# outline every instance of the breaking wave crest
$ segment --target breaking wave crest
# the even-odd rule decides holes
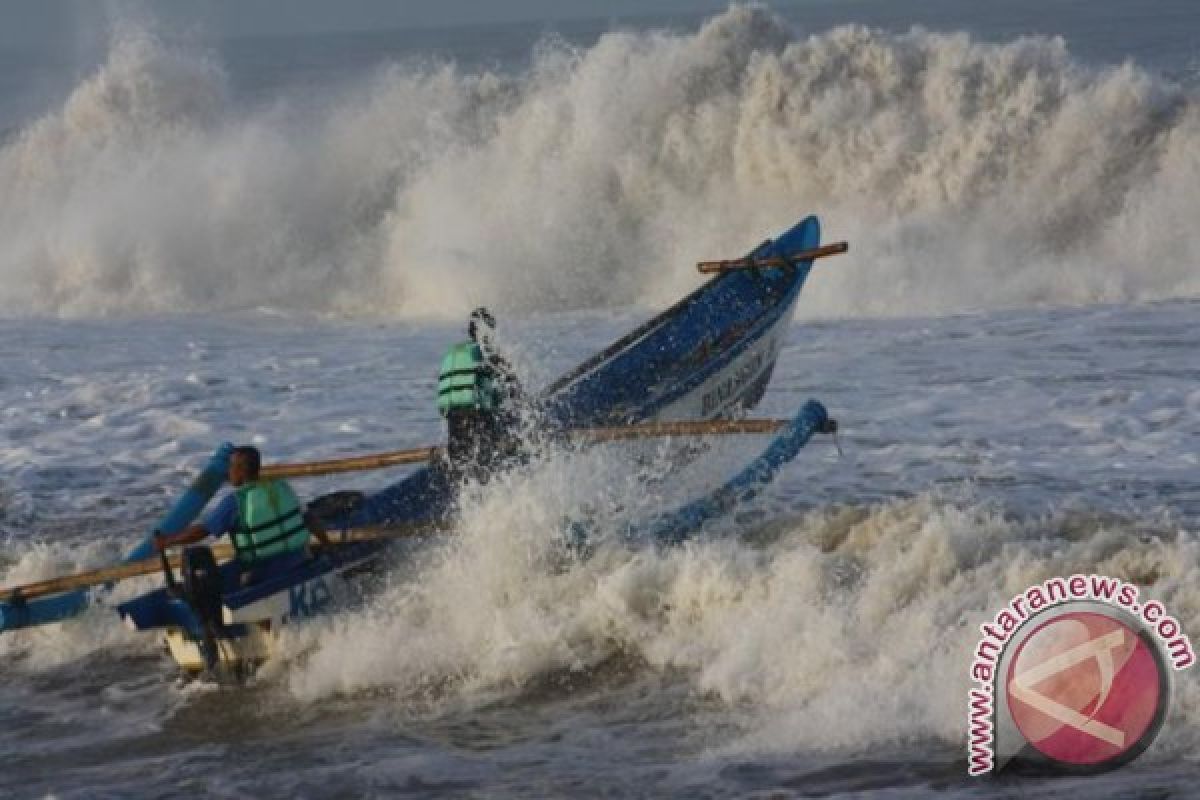
[[[1131,65],[1100,69],[1078,64],[1059,38],[1028,37],[999,45],[978,43],[962,33],[886,33],[852,25],[803,36],[758,7],[733,7],[693,33],[613,32],[585,50],[547,39],[520,74],[467,73],[452,63],[385,64],[326,102],[299,103],[289,94],[249,109],[232,101],[223,69],[213,56],[166,44],[144,29],[124,27],[114,35],[107,61],[54,110],[0,144],[0,310],[9,314],[93,315],[260,307],[411,317],[456,314],[484,300],[514,311],[664,302],[696,283],[691,261],[738,255],[811,211],[823,215],[828,235],[853,241],[852,256],[819,271],[805,313],[844,315],[942,313],[989,307],[1149,300],[1200,293],[1200,230],[1192,223],[1200,184],[1200,111],[1188,92]]]
[[[742,735],[721,748],[740,753],[860,752],[873,746],[935,740],[957,749],[964,738],[968,671],[979,628],[1014,595],[1049,576],[1096,572],[1135,581],[1177,615],[1186,630],[1200,629],[1196,540],[1178,530],[1139,531],[1136,522],[1098,515],[1064,514],[1022,521],[986,504],[924,496],[877,505],[820,509],[758,532],[723,538],[710,535],[672,550],[603,548],[586,561],[563,560],[553,531],[559,492],[512,484],[468,513],[459,537],[408,578],[399,577],[369,610],[298,631],[283,682],[304,703],[343,693],[386,692],[402,708],[485,704],[535,691],[551,675],[567,675],[576,684],[615,659],[634,668],[683,674],[693,690],[734,710]],[[1161,738],[1166,757],[1195,748],[1192,721],[1200,717],[1200,686],[1190,672],[1178,675],[1171,733]]]
[[[45,669],[73,665],[106,652],[137,653],[155,652],[155,643],[148,642],[117,622],[112,606],[152,587],[151,579],[140,578],[122,583],[101,605],[92,605],[78,618],[64,624],[25,629],[0,635],[0,656],[12,672],[36,673]],[[111,539],[98,538],[83,544],[28,542],[11,538],[0,546],[0,585],[7,587],[20,585],[64,574],[111,565],[119,555],[119,543]]]

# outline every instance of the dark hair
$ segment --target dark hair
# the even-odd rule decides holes
[[[234,447],[231,456],[241,456],[246,462],[252,477],[257,477],[261,467],[261,453],[256,447],[248,445]]]
[[[468,335],[470,339],[478,341],[479,327],[481,324],[490,329],[495,329],[496,325],[495,319],[491,312],[485,307],[478,307],[471,312],[468,323]]]

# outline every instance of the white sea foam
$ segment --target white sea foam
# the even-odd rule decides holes
[[[986,505],[964,506],[927,496],[870,507],[823,510],[796,521],[765,547],[751,547],[737,540],[708,538],[668,551],[605,549],[587,563],[555,563],[553,498],[507,488],[502,496],[484,503],[458,539],[414,580],[401,580],[366,614],[347,615],[294,641],[297,652],[311,651],[302,664],[294,664],[286,680],[294,694],[308,702],[331,693],[389,689],[402,705],[473,703],[524,690],[550,672],[583,673],[613,657],[640,660],[654,668],[683,670],[696,689],[738,709],[744,735],[721,750],[734,753],[859,752],[868,747],[927,739],[955,745],[964,738],[969,662],[981,625],[1014,594],[1049,576],[1097,572],[1136,582],[1175,613],[1186,629],[1200,630],[1196,534],[1184,531],[1139,538],[1127,522],[1060,516],[1018,523]],[[1191,729],[1200,712],[1200,687],[1192,672],[1178,676],[1172,724],[1159,756],[1186,752],[1197,744]]]
[[[682,502],[742,464],[764,442],[722,440],[692,467],[654,485],[642,480],[622,446],[555,460],[530,477],[513,476],[469,503],[460,531],[416,560],[400,559],[371,608],[290,631],[285,657],[271,663],[258,688],[287,695],[286,707],[318,714],[343,695],[400,716],[511,704],[544,710],[541,688],[561,681],[603,684],[608,665],[698,696],[725,727],[702,747],[722,747],[717,760],[775,753],[862,752],[925,739],[955,749],[961,741],[967,672],[976,627],[1028,583],[1073,570],[1102,571],[1132,580],[1171,609],[1194,638],[1200,627],[1196,542],[1200,503],[1194,480],[1200,397],[1195,385],[1195,301],[1149,306],[993,313],[924,320],[848,320],[792,326],[761,413],[782,416],[816,395],[843,424],[844,459],[822,438],[803,450],[760,502],[688,546],[659,552],[621,546],[602,536]],[[145,532],[221,439],[261,441],[269,460],[304,460],[437,442],[443,435],[433,402],[436,358],[461,327],[314,323],[303,318],[225,315],[128,321],[0,322],[0,433],[8,442],[0,476],[1,586],[110,562]],[[96,609],[83,620],[0,637],[0,657],[15,665],[14,692],[45,670],[71,677],[95,666],[145,676],[140,690],[156,709],[172,666],[145,657],[160,647],[157,637],[127,632],[110,610]],[[544,374],[555,374],[631,325],[625,316],[576,313],[501,324]],[[1200,697],[1193,671],[1180,676],[1170,724],[1151,758],[1194,752]],[[574,561],[560,547],[563,520],[587,513],[599,518],[600,547],[592,560]],[[296,483],[305,499],[332,488],[381,486],[397,473]],[[121,584],[130,595],[156,582]]]
[[[25,127],[0,149],[0,311],[80,315],[260,307],[422,317],[458,314],[482,300],[515,310],[666,302],[695,283],[692,260],[737,255],[811,211],[822,214],[828,236],[851,239],[854,253],[814,280],[805,313],[827,315],[920,314],[1035,304],[1079,304],[1192,296],[1199,292],[1200,235],[1191,221],[1200,183],[1200,111],[1186,91],[1131,65],[1098,69],[1075,62],[1061,39],[1029,37],[998,45],[920,29],[897,35],[854,26],[797,34],[763,9],[737,6],[692,33],[614,32],[584,50],[547,40],[520,74],[466,73],[453,64],[384,64],[333,99],[299,103],[285,95],[250,109],[231,101],[222,68],[212,55],[160,41],[142,28],[119,27],[106,62],[45,117]]]
[[[433,369],[449,328],[311,328],[295,309],[422,316],[458,313],[479,302],[526,309],[668,301],[696,282],[689,260],[734,253],[816,210],[831,235],[852,239],[853,255],[814,271],[804,314],[907,314],[1026,304],[1137,300],[1194,294],[1200,240],[1189,217],[1200,172],[1197,111],[1186,93],[1134,68],[1085,69],[1054,39],[1025,39],[999,46],[919,30],[899,36],[853,27],[795,37],[764,12],[734,9],[693,35],[614,33],[586,51],[547,43],[526,75],[466,75],[454,67],[387,66],[318,115],[281,101],[248,111],[231,103],[220,65],[136,30],[119,33],[107,63],[62,105],[0,149],[0,242],[2,310],[69,315],[269,306],[259,317],[11,327],[4,353],[3,486],[5,585],[113,561],[220,439],[257,440],[272,458],[319,457],[437,440],[441,432],[430,403]],[[1200,629],[1194,493],[1188,493],[1200,399],[1186,354],[1195,352],[1192,305],[799,328],[785,350],[766,404],[784,413],[815,393],[846,423],[848,459],[809,448],[758,510],[787,512],[769,535],[712,537],[663,553],[604,544],[584,563],[560,549],[561,522],[588,507],[611,532],[689,494],[643,487],[622,457],[567,460],[472,503],[458,536],[396,573],[369,610],[289,631],[286,653],[263,676],[305,704],[382,688],[400,708],[518,696],[549,674],[584,674],[615,659],[669,672],[728,711],[741,733],[722,753],[851,751],[921,739],[960,744],[973,628],[1024,586],[1053,574],[1096,570],[1132,580],[1166,604],[1194,637]],[[97,607],[78,621],[0,637],[0,655],[23,675],[159,647]],[[576,361],[621,326],[606,315],[526,321],[533,359]],[[1200,686],[1190,672],[1179,678],[1170,724],[1152,758],[1195,752]],[[714,477],[738,462],[715,453],[699,465]],[[826,497],[857,498],[851,506],[813,511]],[[121,598],[153,584],[123,583]],[[929,492],[947,482],[962,494]]]
[[[146,532],[220,440],[260,442],[269,460],[304,460],[437,442],[444,433],[432,403],[438,354],[462,325],[315,322],[308,312],[451,316],[480,301],[522,310],[667,302],[697,283],[690,259],[735,254],[815,210],[829,235],[852,239],[852,255],[819,264],[801,303],[802,314],[887,315],[1044,303],[1138,300],[1196,294],[1197,109],[1187,93],[1135,67],[1085,68],[1054,38],[985,45],[958,34],[888,34],[852,27],[796,35],[761,10],[734,9],[692,34],[614,33],[586,50],[547,41],[523,74],[468,74],[455,65],[385,64],[338,96],[237,98],[216,58],[126,26],[116,34],[107,61],[54,110],[0,143],[0,314],[83,316],[239,308],[253,313],[84,321],[0,321],[0,586],[109,563]],[[725,476],[762,441],[723,444],[668,482],[645,484],[620,447],[566,459],[470,500],[458,534],[395,566],[368,611],[289,628],[285,650],[253,687],[224,694],[201,682],[177,692],[158,637],[128,632],[108,607],[60,625],[0,635],[14,788],[70,780],[119,794],[210,781],[212,754],[224,758],[226,788],[245,794],[334,786],[362,794],[486,775],[487,791],[501,795],[508,775],[527,787],[627,785],[657,793],[665,750],[689,796],[708,773],[719,793],[753,794],[736,767],[784,761],[801,772],[831,751],[833,791],[861,791],[862,760],[899,744],[918,765],[962,750],[968,663],[977,628],[1013,594],[1047,575],[1096,570],[1133,580],[1200,636],[1196,301],[907,320],[843,320],[793,326],[761,412],[781,416],[816,395],[843,424],[844,459],[824,440],[810,445],[751,509],[684,547],[655,552],[603,538]],[[535,387],[632,326],[639,313],[600,311],[501,319]],[[1127,777],[1133,785],[1192,786],[1200,691],[1195,669],[1178,676],[1166,732]],[[581,562],[560,547],[563,518],[598,517],[598,552]],[[227,751],[229,736],[259,738],[287,767],[262,784],[262,760]],[[304,498],[332,488],[377,487],[398,473],[296,482]],[[321,755],[349,735],[366,761],[350,770]],[[107,605],[159,584],[150,578],[122,583]],[[890,790],[917,794],[907,762]],[[546,686],[576,686],[567,700]]]
[[[91,607],[82,615],[62,623],[5,633],[0,638],[0,656],[10,668],[35,673],[39,671],[72,663],[108,652],[119,651],[127,655],[154,651],[157,644],[135,634],[115,620],[112,608],[114,604],[154,587],[156,580],[137,579],[122,583],[115,592],[107,593],[103,601]],[[16,540],[8,541],[2,551],[6,563],[0,564],[0,586],[16,586],[43,579],[111,565],[120,556],[119,543],[110,539],[96,539],[83,543]]]

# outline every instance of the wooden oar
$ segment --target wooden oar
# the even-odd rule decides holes
[[[784,425],[787,421],[770,419],[750,420],[695,420],[647,423],[615,427],[576,429],[567,432],[571,437],[592,443],[608,442],[644,438],[691,435],[757,434],[774,432]],[[308,477],[377,469],[406,464],[420,463],[434,458],[441,448],[435,447],[423,447],[411,449],[385,452],[361,456],[312,462],[265,465],[260,473],[267,478],[289,478]]]
[[[26,600],[162,572],[162,560],[158,557],[146,559],[33,582],[23,585],[0,590],[0,602]],[[445,530],[444,526],[430,524],[387,527],[367,527],[340,532],[332,531],[328,533],[335,545],[389,538],[402,538],[426,535]],[[217,561],[228,560],[234,556],[233,545],[225,541],[210,546]],[[178,569],[182,562],[180,554],[173,554],[166,559],[172,568]]]
[[[643,438],[694,435],[761,434],[775,432],[787,424],[787,420],[769,419],[749,419],[745,420],[693,420],[656,422],[617,427],[571,430],[571,435],[590,443],[600,443]]]
[[[757,259],[749,257],[731,260],[707,261],[698,262],[697,268],[700,273],[716,273],[734,270],[792,266],[795,262],[811,260],[848,252],[848,242],[838,242],[811,249],[793,253],[785,257],[778,256],[761,259]]]
[[[568,432],[571,436],[589,443],[601,443],[643,438],[691,435],[758,434],[774,432],[786,424],[786,420],[768,419],[743,420],[694,420],[657,422],[615,427],[576,429]],[[49,579],[0,590],[0,602],[27,600],[156,573],[162,571],[162,560],[156,557]],[[374,469],[403,464],[423,462],[434,456],[440,448],[425,447],[355,457],[314,462],[263,466],[262,475],[270,477],[304,477]],[[422,525],[363,527],[342,532],[330,531],[330,538],[337,544],[426,535],[445,530],[445,526],[426,524]],[[231,543],[219,543],[211,546],[217,560],[230,559],[234,553]],[[167,561],[176,570],[181,564],[180,555],[173,555]]]
[[[267,478],[291,478],[326,475],[338,473],[379,469],[393,466],[426,462],[436,456],[440,448],[431,446],[338,459],[333,459],[313,462],[266,465],[261,470],[261,476]]]

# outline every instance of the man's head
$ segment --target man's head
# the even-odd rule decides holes
[[[494,317],[486,307],[478,307],[470,313],[468,324],[468,336],[474,341],[478,342],[491,339],[496,327],[496,322]]]
[[[249,482],[257,480],[261,466],[261,455],[258,449],[252,446],[238,446],[232,451],[229,463],[228,478],[231,485],[237,487]]]

